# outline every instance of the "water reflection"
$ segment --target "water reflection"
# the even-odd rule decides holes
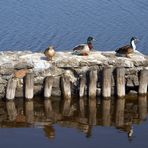
[[[33,123],[34,121],[34,106],[33,101],[26,101],[25,104],[25,108],[26,122],[29,123]]]
[[[92,129],[96,126],[114,126],[116,129],[127,133],[127,136],[131,142],[134,136],[134,131],[137,129],[133,129],[133,124],[138,124],[144,122],[147,118],[147,96],[139,96],[137,99],[129,100],[124,98],[108,99],[102,99],[99,104],[97,99],[90,99],[84,98],[73,100],[63,100],[47,99],[43,101],[20,101],[22,102],[16,100],[14,101],[1,102],[0,105],[2,109],[0,111],[0,123],[1,127],[26,127],[31,126],[37,128],[43,128],[45,134],[48,138],[52,139],[56,137],[56,132],[54,126],[55,123],[63,127],[75,128],[82,132],[86,137],[90,137],[94,134]]]

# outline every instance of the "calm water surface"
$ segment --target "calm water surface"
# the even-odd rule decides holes
[[[129,0],[99,0],[84,0],[86,1],[78,0],[53,0],[55,1],[47,0],[1,0],[0,3],[0,50],[23,50],[42,51],[50,44],[54,45],[58,50],[70,50],[77,44],[85,42],[87,36],[91,35],[96,38],[95,47],[96,50],[114,50],[119,47],[128,43],[131,36],[137,36],[140,40],[138,46],[138,50],[148,55],[148,41],[147,43],[148,35],[147,31],[148,29],[148,0],[135,0],[137,1]]]
[[[93,148],[98,147],[104,148],[108,147],[112,148],[116,147],[125,148],[123,147],[132,148],[140,148],[138,147],[146,148],[148,147],[148,143],[147,139],[148,135],[148,124],[147,120],[148,110],[147,96],[142,97],[135,97],[129,100],[121,99],[114,99],[110,100],[110,99],[105,100],[95,99],[89,102],[85,99],[70,102],[59,99],[55,101],[48,100],[42,101],[37,100],[26,102],[22,100],[18,100],[6,102],[0,102],[0,147],[10,148],[11,146],[18,148],[34,147],[38,148],[42,147],[47,148],[49,147],[56,148],[62,147],[67,148],[84,147],[88,148],[93,147]]]

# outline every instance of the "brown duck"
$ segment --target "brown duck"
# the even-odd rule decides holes
[[[55,54],[55,50],[53,46],[50,46],[46,49],[45,49],[44,53],[46,57],[50,60],[52,60],[52,59]]]
[[[127,45],[117,49],[116,51],[115,49],[116,55],[123,55],[127,57],[130,55],[128,54],[131,54],[135,52],[136,50],[136,44],[138,40],[136,37],[132,37],[130,41],[130,45]]]

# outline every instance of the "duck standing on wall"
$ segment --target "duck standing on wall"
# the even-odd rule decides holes
[[[131,54],[135,52],[136,50],[136,45],[137,41],[139,41],[136,37],[132,37],[130,41],[130,45],[127,45],[120,48],[116,50],[115,49],[116,55],[122,55],[123,57],[123,55],[127,57],[129,57],[129,54]]]
[[[53,46],[50,46],[46,49],[45,49],[44,53],[46,57],[50,60],[52,60],[52,59],[55,54],[55,50]]]
[[[84,55],[85,56],[89,54],[89,53],[93,48],[92,42],[94,41],[94,38],[90,36],[87,38],[87,43],[86,44],[82,44],[78,45],[75,47],[74,46],[73,53],[73,54],[80,55]]]

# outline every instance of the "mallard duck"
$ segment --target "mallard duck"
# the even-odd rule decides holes
[[[55,50],[53,46],[50,46],[46,49],[45,49],[44,53],[46,57],[50,60],[52,60],[52,59],[55,54]]]
[[[130,45],[127,45],[117,49],[116,51],[115,49],[116,55],[123,55],[127,57],[130,55],[128,54],[131,54],[135,52],[136,50],[136,44],[138,40],[136,37],[132,37],[130,41]]]
[[[93,48],[92,41],[94,41],[94,38],[90,36],[87,38],[87,43],[86,44],[82,44],[75,46],[73,50],[73,54],[82,55],[88,55],[89,53]]]

